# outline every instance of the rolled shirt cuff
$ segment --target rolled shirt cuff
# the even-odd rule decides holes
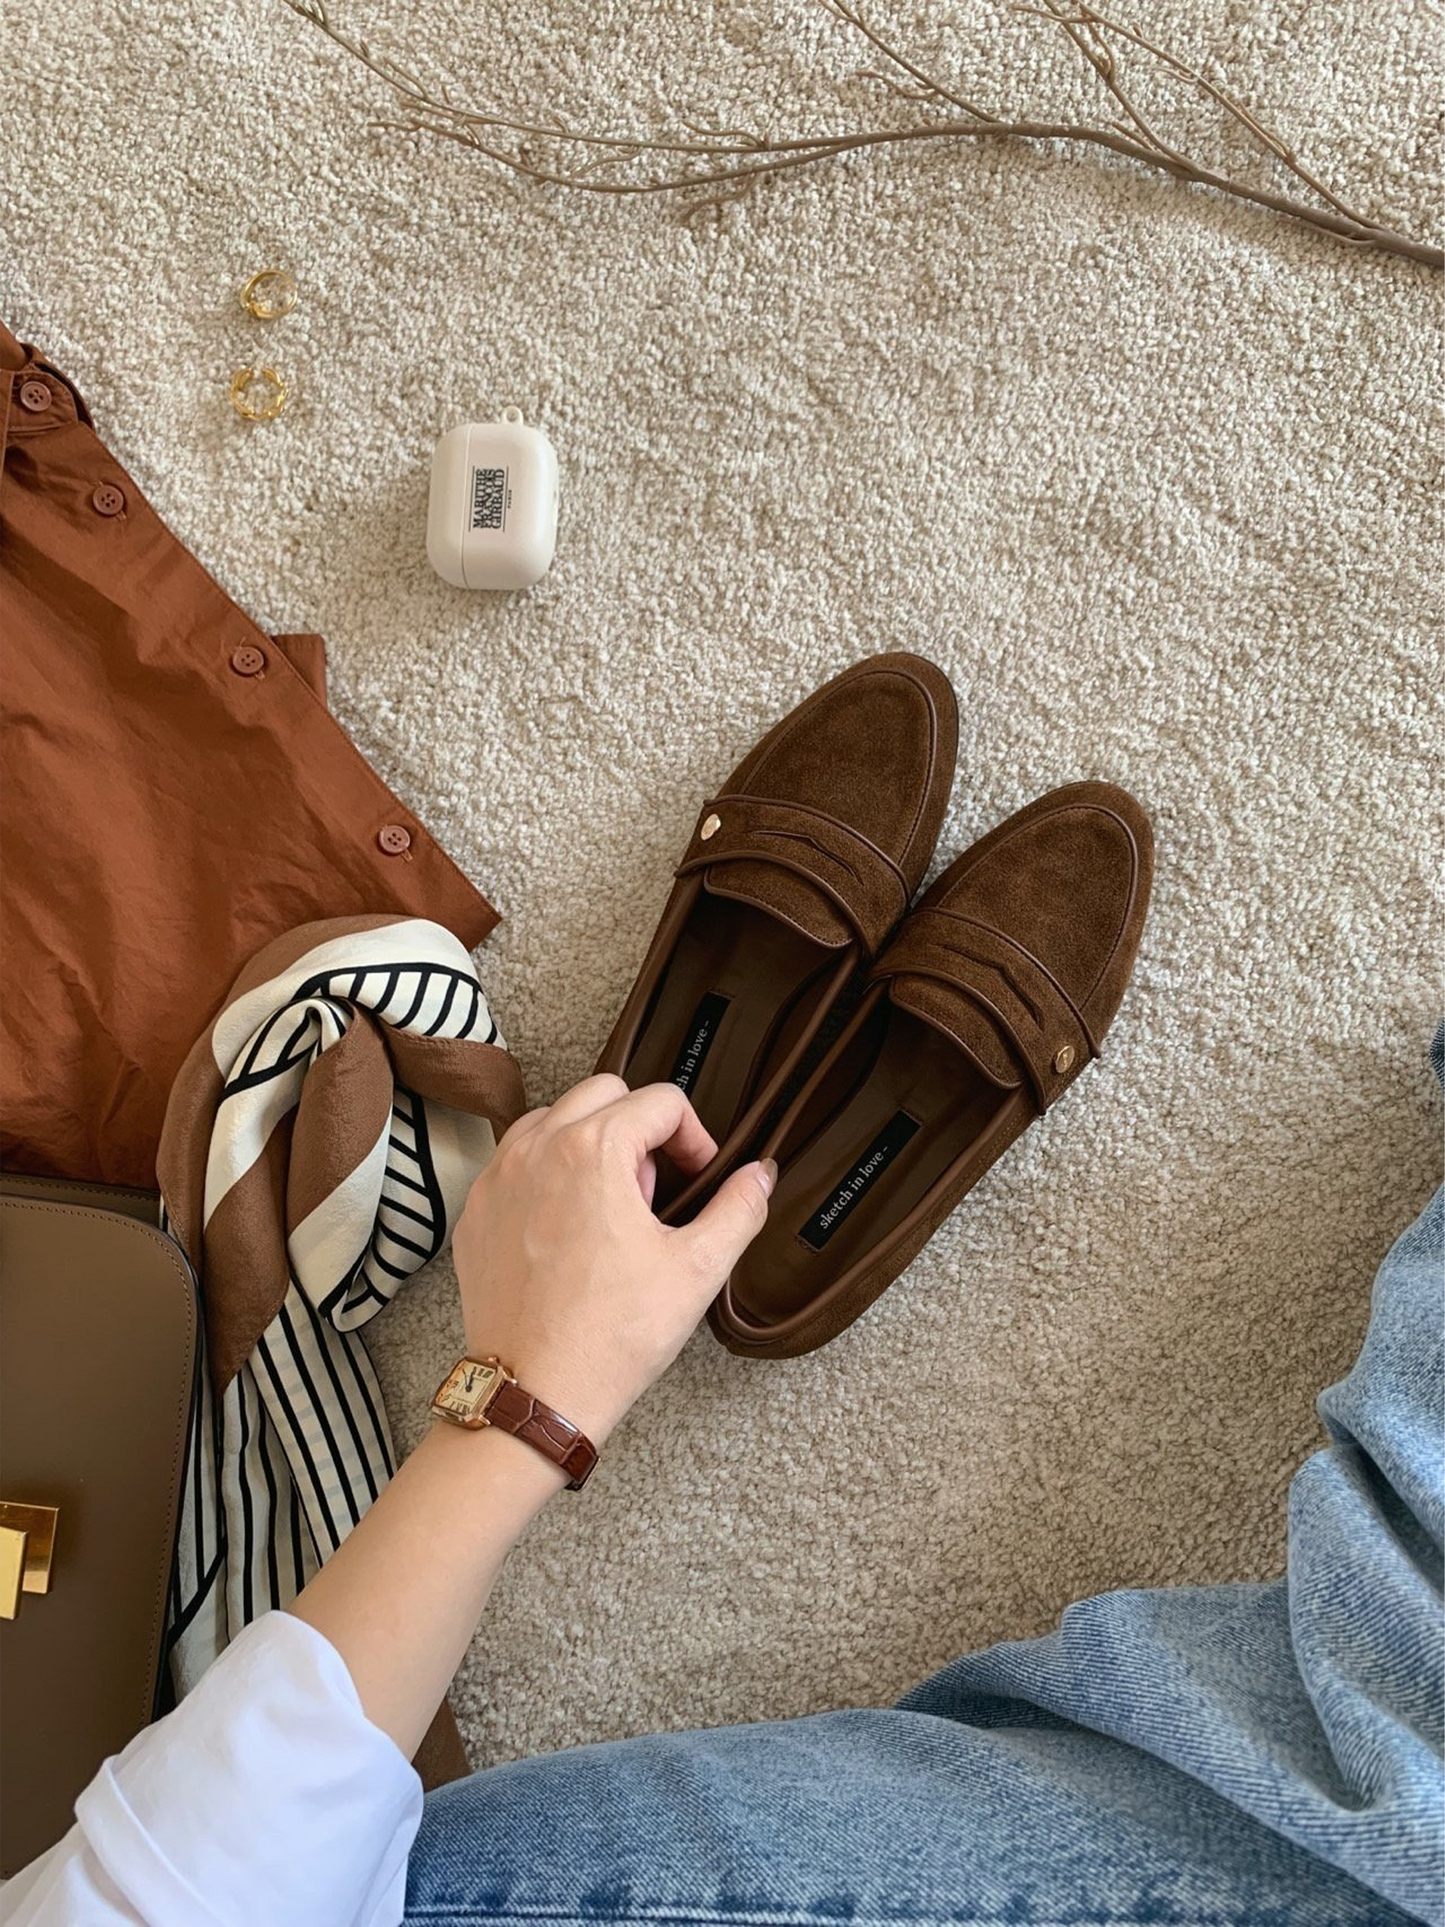
[[[146,1730],[102,1769],[76,1805],[80,1833],[97,1862],[142,1920],[160,1927],[218,1927],[263,1920],[276,1927],[391,1927],[403,1917],[406,1863],[423,1812],[421,1779],[391,1739],[367,1719],[343,1659],[320,1633],[288,1613],[275,1610],[245,1629],[174,1712]]]

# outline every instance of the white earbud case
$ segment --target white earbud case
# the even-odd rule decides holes
[[[548,572],[555,548],[558,505],[558,464],[548,436],[525,423],[519,408],[507,407],[496,422],[462,424],[439,440],[432,461],[426,549],[433,567],[448,583],[467,589],[517,590],[529,587]]]

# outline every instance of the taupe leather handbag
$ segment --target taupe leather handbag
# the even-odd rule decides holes
[[[106,1757],[121,1748],[153,1717],[160,1688],[167,1599],[197,1349],[198,1317],[195,1280],[181,1251],[158,1227],[155,1194],[25,1177],[0,1177],[0,1873],[10,1875],[51,1846],[71,1825],[73,1802]]]

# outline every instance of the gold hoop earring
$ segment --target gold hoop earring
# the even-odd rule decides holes
[[[292,311],[300,297],[295,277],[286,269],[265,268],[252,275],[241,290],[239,297],[242,306],[258,320],[277,320]]]
[[[230,382],[230,400],[237,414],[248,421],[263,422],[274,420],[284,411],[290,397],[290,386],[273,368],[263,367],[258,371],[248,367],[236,370]],[[258,400],[251,391],[256,383],[265,383],[268,393]]]

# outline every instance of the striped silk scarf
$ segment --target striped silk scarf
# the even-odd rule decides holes
[[[179,1697],[241,1627],[267,1609],[287,1604],[360,1518],[395,1469],[390,1429],[360,1330],[448,1240],[471,1183],[524,1103],[521,1077],[494,1024],[469,954],[451,933],[428,921],[371,916],[312,923],[268,945],[246,968],[177,1076],[167,1112],[157,1166],[167,1224],[201,1278],[208,1371],[201,1373],[184,1474],[179,1541],[170,1602],[171,1674]]]

